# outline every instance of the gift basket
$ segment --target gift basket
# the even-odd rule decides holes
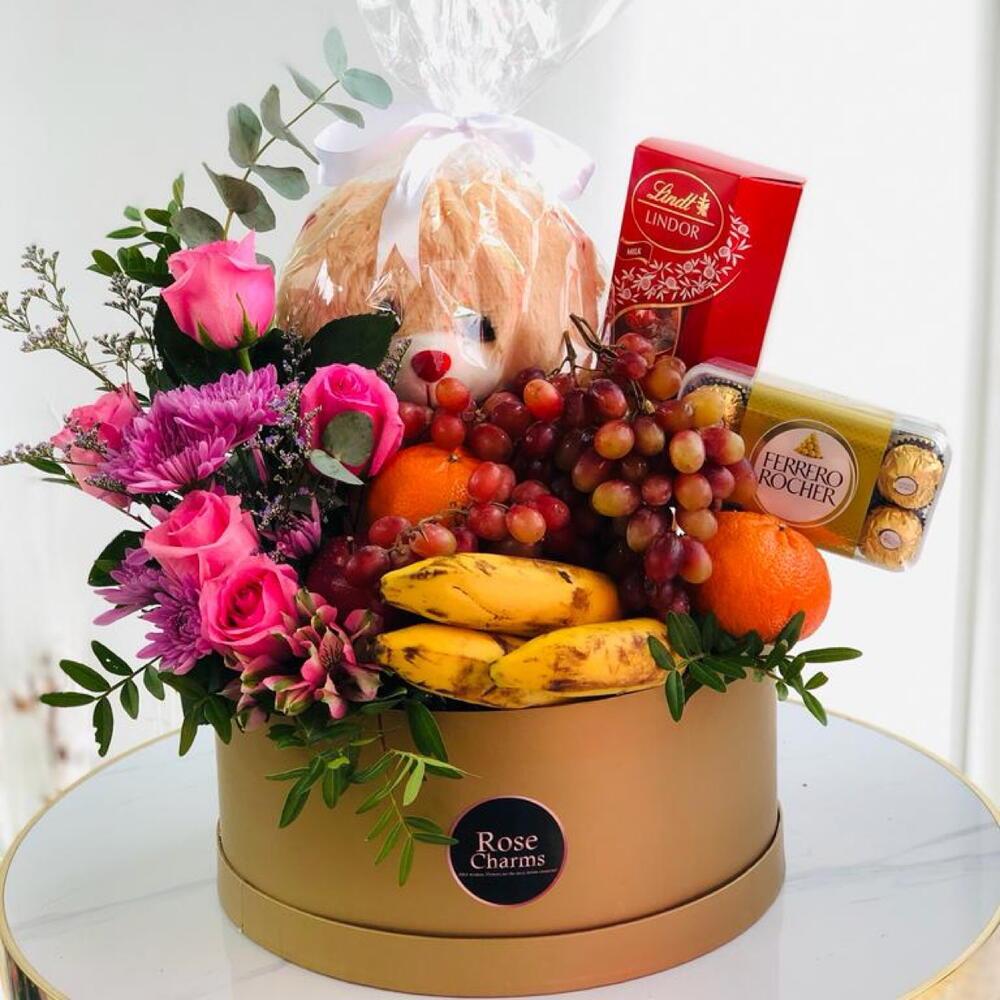
[[[777,800],[775,702],[793,695],[823,724],[824,666],[861,655],[849,646],[800,647],[824,622],[832,586],[822,549],[896,569],[913,563],[951,459],[939,428],[764,377],[754,370],[803,182],[791,175],[663,139],[638,144],[602,321],[603,274],[595,246],[563,204],[585,188],[593,164],[579,148],[514,113],[527,94],[608,22],[620,2],[358,0],[378,53],[419,102],[402,108],[385,79],[351,65],[338,30],[323,40],[332,81],[321,85],[291,70],[305,107],[284,112],[279,87],[228,112],[230,174],[205,167],[225,212],[189,205],[182,175],[163,208],[134,208],[92,260],[128,330],[87,340],[72,321],[55,254],[28,247],[29,290],[0,298],[0,320],[29,350],[55,350],[97,379],[99,395],[73,409],[52,439],[5,455],[119,509],[129,524],[100,551],[87,581],[109,605],[98,623],[138,614],[150,629],[135,658],[93,641],[91,662],[60,662],[76,689],[45,693],[45,704],[89,709],[101,756],[110,748],[117,711],[136,717],[141,697],[180,696],[182,755],[205,727],[215,732],[219,780],[218,883],[221,906],[243,933],[282,957],[333,977],[410,992],[487,996],[550,993],[621,981],[682,963],[740,934],[766,911],[783,883],[782,818]],[[273,163],[276,148],[310,158],[327,187],[279,269],[257,253],[256,235],[275,228],[272,194],[299,200],[311,187],[303,169]],[[311,150],[294,128],[307,115],[333,115]]]

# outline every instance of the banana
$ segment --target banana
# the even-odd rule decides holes
[[[439,622],[481,630],[525,636],[535,635],[556,628],[615,621],[622,615],[615,584],[609,577],[594,571],[555,562],[485,553],[464,553],[448,556],[432,557],[390,572],[381,579],[381,592],[385,602]]]
[[[461,701],[501,708],[516,708],[549,703],[562,699],[543,692],[505,691],[497,687],[490,676],[490,665],[523,643],[522,638],[438,624],[424,623],[381,634],[376,640],[373,657],[378,664],[391,670],[415,687]]]
[[[648,637],[655,636],[667,645],[666,627],[662,622],[649,618],[639,618],[603,624],[585,625],[556,630],[532,639],[495,661],[490,668],[491,677],[499,688],[558,696],[564,699],[601,696],[654,687],[664,683],[666,673],[657,667],[648,648]]]

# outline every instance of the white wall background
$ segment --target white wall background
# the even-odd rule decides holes
[[[831,556],[835,603],[821,638],[864,648],[865,659],[839,668],[826,692],[828,705],[893,729],[962,764],[967,758],[967,706],[975,702],[972,765],[998,792],[997,747],[990,742],[1000,698],[985,666],[997,604],[982,602],[975,620],[975,593],[993,595],[996,544],[982,526],[979,444],[988,311],[986,250],[991,229],[993,6],[988,0],[846,0],[804,3],[793,0],[636,0],[607,32],[531,100],[524,113],[592,150],[600,168],[577,213],[610,258],[615,244],[633,145],[647,133],[685,139],[804,174],[809,178],[769,333],[764,367],[776,373],[941,422],[951,432],[957,459],[919,567],[897,576]],[[330,23],[342,27],[357,65],[373,64],[351,0],[276,5],[262,0],[177,0],[168,7],[101,0],[0,0],[4,57],[0,62],[0,288],[19,288],[19,249],[30,240],[61,250],[78,321],[96,333],[113,329],[113,315],[100,308],[102,282],[83,268],[125,203],[159,203],[178,169],[186,169],[194,199],[208,200],[200,162],[225,165],[225,110],[236,99],[254,104],[271,81],[283,83],[285,61],[321,78],[320,40]],[[118,514],[79,496],[38,483],[24,469],[0,469],[0,845],[53,788],[91,763],[87,715],[38,709],[30,699],[55,679],[55,660],[85,654],[98,604],[83,585],[89,562],[118,525]],[[18,355],[12,334],[0,338],[0,444],[44,438],[90,386],[54,358]],[[309,206],[282,206],[280,228],[262,243],[280,261]],[[130,727],[118,750],[173,723],[174,713],[164,709]],[[140,630],[124,627],[107,641],[131,653]],[[966,638],[978,620],[976,644]]]

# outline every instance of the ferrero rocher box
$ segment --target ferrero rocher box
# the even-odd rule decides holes
[[[716,356],[752,366],[757,363],[804,181],[796,176],[685,143],[648,138],[636,147],[610,288],[606,324],[614,338],[632,329],[654,337],[660,349],[674,352],[690,367]]]
[[[344,980],[408,992],[468,996],[552,993],[617,982],[662,970],[713,949],[745,930],[762,915],[779,891],[784,869],[776,788],[775,701],[769,685],[745,683],[722,695],[706,689],[690,702],[681,724],[671,721],[661,688],[586,702],[523,710],[442,712],[436,715],[453,763],[468,772],[461,780],[429,782],[422,794],[423,811],[457,840],[452,846],[420,846],[410,881],[400,889],[392,865],[373,866],[374,847],[365,841],[371,816],[355,814],[363,793],[349,791],[332,811],[314,796],[294,824],[280,830],[276,823],[286,789],[264,776],[301,764],[298,750],[278,749],[262,733],[240,734],[217,750],[220,788],[219,891],[224,910],[249,937],[292,962]],[[387,712],[380,721],[389,744],[410,749],[405,720]]]

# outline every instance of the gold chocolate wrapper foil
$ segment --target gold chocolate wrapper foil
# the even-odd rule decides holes
[[[944,472],[942,460],[933,450],[916,444],[906,443],[890,448],[884,457],[878,480],[878,488],[885,498],[909,510],[916,510],[927,506],[933,499]]]
[[[746,409],[746,402],[744,393],[740,388],[724,382],[705,381],[701,383],[685,394],[685,398],[696,392],[712,391],[721,397],[724,406],[722,420],[725,426],[731,430],[738,431],[743,419]]]
[[[890,506],[879,506],[872,510],[865,521],[859,545],[863,554],[869,561],[893,569],[902,569],[915,557],[922,536],[923,526],[918,516],[910,511]]]

